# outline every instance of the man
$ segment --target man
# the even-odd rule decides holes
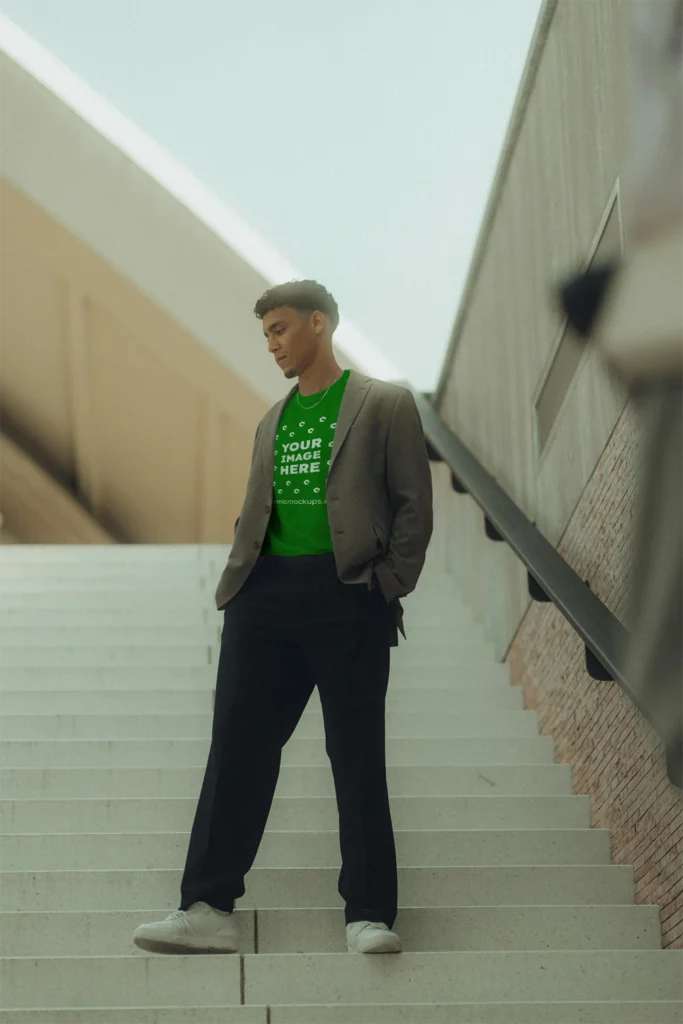
[[[399,598],[415,589],[433,527],[431,475],[421,421],[410,390],[338,367],[331,342],[340,317],[335,299],[315,281],[298,281],[270,289],[256,304],[270,352],[288,379],[299,378],[286,397],[270,409],[257,428],[246,495],[229,558],[215,598],[224,618],[210,753],[195,818],[181,888],[181,907],[162,922],[143,925],[134,933],[135,944],[156,953],[235,952],[239,948],[233,902],[245,894],[244,877],[253,865],[266,825],[280,769],[282,749],[293,733],[314,689],[318,686],[337,800],[342,858],[339,891],[344,901],[348,950],[366,953],[401,952],[401,940],[392,930],[397,911],[397,868],[385,766],[385,704],[390,664],[389,647],[398,645],[397,625],[405,638]]]

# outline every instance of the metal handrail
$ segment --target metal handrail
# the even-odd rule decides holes
[[[534,580],[542,595],[552,601],[577,633],[597,662],[595,678],[615,681],[658,733],[658,728],[649,710],[642,702],[627,678],[624,661],[628,632],[514,502],[495,479],[445,423],[427,395],[417,390],[408,382],[401,382],[413,393],[421,418],[431,459],[444,461],[450,468],[454,487],[459,491],[466,491],[483,510],[489,536],[506,542],[526,567],[532,585]]]

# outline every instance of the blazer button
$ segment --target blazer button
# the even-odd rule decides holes
[[[265,511],[266,513],[270,513],[271,509],[271,507],[270,505],[266,505],[265,507]]]
[[[258,541],[255,541],[254,543],[254,547],[256,548],[260,548],[260,545]]]

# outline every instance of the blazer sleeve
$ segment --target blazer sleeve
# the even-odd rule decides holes
[[[433,501],[431,469],[421,420],[413,394],[409,389],[403,388],[392,412],[387,445],[387,485],[393,520],[390,540],[387,551],[374,565],[378,578],[383,579],[385,594],[389,594],[389,599],[404,596],[414,590],[423,567],[427,548],[433,529]]]
[[[251,468],[253,468],[255,456],[258,444],[259,436],[263,420],[261,420],[258,425],[256,431],[252,449],[251,464]],[[234,525],[234,529],[236,532],[240,518],[238,515]]]

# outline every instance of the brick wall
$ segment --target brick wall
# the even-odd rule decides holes
[[[585,670],[584,646],[553,604],[531,604],[507,652],[513,683],[523,687],[526,707],[538,710],[541,732],[554,737],[557,762],[572,764],[574,792],[591,798],[591,826],[611,829],[613,862],[634,865],[637,904],[659,904],[663,947],[683,949],[683,810],[679,791],[668,782],[661,741],[616,683],[592,681]],[[633,410],[627,406],[574,512],[559,546],[562,555],[622,622],[626,622],[629,577],[632,563],[630,548],[636,503],[638,433]]]

